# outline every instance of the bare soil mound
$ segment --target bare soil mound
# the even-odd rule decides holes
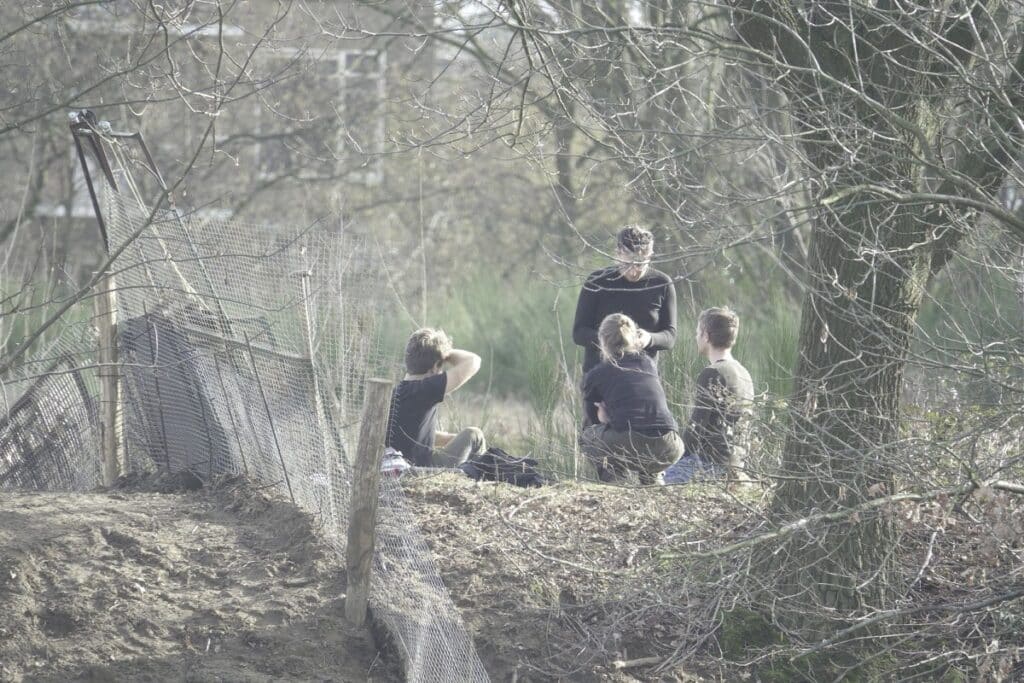
[[[350,628],[343,619],[345,577],[330,549],[319,540],[309,517],[288,503],[272,500],[239,481],[224,481],[209,489],[196,489],[194,480],[141,478],[118,490],[86,494],[0,493],[0,681],[399,681],[398,665],[383,660],[367,630]]]
[[[379,653],[367,631],[350,629],[343,620],[344,573],[306,514],[231,479],[206,489],[187,477],[142,477],[119,490],[86,494],[0,493],[0,681],[399,681],[399,666]],[[733,679],[743,671],[723,661],[715,641],[717,621],[733,594],[714,583],[739,567],[699,564],[685,559],[748,536],[761,520],[762,490],[749,486],[731,494],[714,485],[634,489],[571,482],[533,489],[472,481],[456,474],[402,478],[406,500],[435,556],[440,572],[493,681],[685,681]],[[909,606],[922,609],[937,642],[916,644],[905,660],[919,660],[954,637],[971,656],[983,656],[996,637],[1019,642],[1018,617],[1009,603],[1001,632],[981,616],[969,619],[949,605],[982,603],[995,591],[1012,589],[1021,574],[1024,533],[1020,503],[991,496],[972,502],[971,515],[952,515],[938,502],[900,507],[902,555],[907,562]],[[989,666],[1020,672],[1005,656]],[[983,591],[986,575],[1002,578]]]

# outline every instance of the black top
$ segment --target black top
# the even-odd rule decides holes
[[[633,431],[648,434],[661,434],[679,429],[669,409],[654,361],[644,353],[626,354],[615,364],[605,361],[600,363],[586,374],[583,381],[584,401],[589,403],[604,402],[610,427],[617,431]]]
[[[600,362],[598,329],[605,316],[614,313],[622,313],[630,317],[638,326],[651,334],[651,345],[644,351],[653,358],[659,350],[666,350],[674,346],[676,338],[676,295],[672,280],[663,272],[650,268],[642,278],[635,282],[631,282],[622,276],[617,265],[593,272],[585,283],[579,295],[573,328],[573,339],[576,344],[585,347],[583,370],[584,374]]]
[[[687,454],[695,454],[706,460],[725,465],[744,456],[747,444],[746,426],[747,420],[743,419],[750,411],[753,398],[753,385],[748,371],[735,359],[717,361],[704,369],[698,377],[695,402],[689,424],[683,436]]]
[[[400,451],[406,460],[417,466],[429,466],[431,462],[431,454],[434,447],[437,417],[437,406],[443,401],[447,384],[447,375],[443,372],[423,379],[402,381],[397,384],[393,391],[386,436],[386,445]]]

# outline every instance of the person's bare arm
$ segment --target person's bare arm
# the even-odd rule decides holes
[[[462,386],[478,372],[481,366],[481,360],[480,356],[472,352],[454,348],[445,359],[446,375],[447,379],[445,392],[446,396]]]

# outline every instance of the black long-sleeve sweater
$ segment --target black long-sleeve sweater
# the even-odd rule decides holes
[[[661,271],[649,268],[645,275],[635,282],[631,282],[622,276],[618,268],[614,266],[593,272],[588,278],[579,295],[573,328],[573,337],[575,344],[585,347],[583,370],[584,374],[600,362],[598,329],[605,316],[614,313],[622,313],[630,317],[638,326],[651,334],[651,343],[644,351],[654,359],[658,351],[672,348],[676,340],[676,293],[671,278]]]

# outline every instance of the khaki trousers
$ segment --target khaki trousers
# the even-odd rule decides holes
[[[483,432],[479,428],[469,427],[459,432],[445,447],[436,449],[432,453],[431,466],[448,468],[457,467],[465,462],[469,457],[479,455],[486,451],[487,445]]]
[[[677,432],[673,431],[660,436],[651,436],[629,431],[616,431],[606,424],[586,426],[581,436],[581,447],[585,456],[597,466],[599,477],[604,481],[616,481],[625,477],[629,471],[637,472],[641,484],[655,484],[658,475],[681,457],[685,448]]]

